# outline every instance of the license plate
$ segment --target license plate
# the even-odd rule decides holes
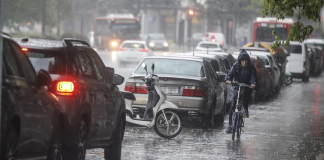
[[[162,92],[164,92],[166,94],[171,94],[176,95],[174,94],[179,94],[179,90],[178,87],[161,87]]]

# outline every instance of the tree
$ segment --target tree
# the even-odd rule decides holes
[[[289,41],[297,41],[301,42],[305,40],[305,38],[313,32],[313,27],[310,25],[304,26],[300,21],[301,17],[303,16],[308,19],[315,22],[319,22],[319,27],[321,28],[320,21],[321,23],[320,10],[324,4],[324,0],[262,0],[263,4],[261,13],[263,17],[270,15],[272,16],[276,16],[278,20],[287,17],[293,17],[297,13],[298,15],[297,20],[291,28],[290,33],[284,45],[287,46],[289,45]],[[270,47],[275,48],[281,45],[280,37],[276,35],[276,31],[274,29],[273,34],[276,40]]]

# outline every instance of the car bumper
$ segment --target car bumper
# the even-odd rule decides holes
[[[177,110],[184,111],[194,111],[198,113],[200,113],[204,111],[207,101],[207,98],[205,97],[196,97],[178,96],[173,96],[167,95],[167,97],[166,101],[172,102],[174,104],[180,108]],[[136,98],[136,101],[134,101],[133,106],[133,107],[144,108],[146,107],[148,96],[147,94],[134,94]]]

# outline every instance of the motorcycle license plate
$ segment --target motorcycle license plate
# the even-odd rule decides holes
[[[173,94],[174,95],[175,94],[179,94],[178,87],[161,87],[162,92],[164,92],[166,94]]]

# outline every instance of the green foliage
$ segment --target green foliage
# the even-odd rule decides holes
[[[279,39],[278,40],[276,35],[276,39],[275,43],[270,47],[275,48],[283,44],[287,47],[289,45],[289,41],[297,41],[301,42],[305,40],[305,38],[313,32],[313,27],[310,25],[304,26],[300,21],[301,16],[303,16],[308,19],[312,21],[321,23],[320,19],[320,13],[321,9],[324,4],[324,0],[262,0],[263,4],[261,14],[263,17],[271,15],[271,16],[275,16],[279,19],[283,19],[286,17],[293,17],[297,12],[298,16],[298,21],[294,23],[290,30],[290,34],[286,42],[281,43]]]

